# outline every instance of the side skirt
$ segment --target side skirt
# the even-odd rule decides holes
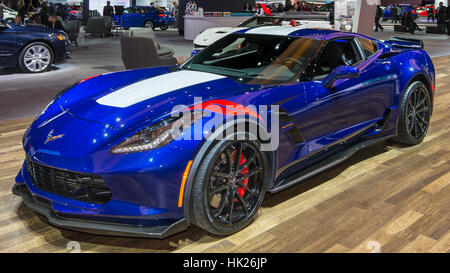
[[[337,165],[348,159],[350,157],[357,152],[371,145],[381,142],[390,138],[394,137],[396,135],[392,135],[379,138],[366,140],[358,144],[336,154],[331,156],[324,160],[310,166],[286,178],[282,181],[268,192],[272,193],[276,193],[305,180],[320,173]]]

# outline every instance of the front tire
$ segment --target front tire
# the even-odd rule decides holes
[[[405,144],[414,145],[421,143],[426,135],[428,131],[432,107],[430,94],[425,84],[419,81],[416,81],[409,85],[401,100],[398,127],[398,136],[397,140]]]
[[[21,52],[19,56],[19,65],[20,69],[24,72],[31,73],[39,73],[47,71],[53,62],[53,58],[54,58],[52,49],[46,44],[41,42],[33,42],[24,47]]]
[[[228,235],[240,231],[249,224],[257,212],[264,198],[268,181],[268,167],[266,155],[260,152],[260,145],[257,141],[241,140],[221,140],[215,144],[203,159],[196,174],[192,189],[191,204],[191,216],[193,224],[211,233],[218,235]]]

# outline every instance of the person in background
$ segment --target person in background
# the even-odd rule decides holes
[[[25,1],[23,0],[19,0],[18,5],[18,16],[19,14],[22,21],[20,22],[23,22],[24,17],[25,19],[26,13],[26,8]],[[16,17],[17,19],[17,16]]]
[[[249,2],[245,2],[244,5],[244,6],[242,10],[242,12],[252,12],[252,8]]]
[[[440,31],[441,32],[445,31],[446,19],[446,8],[447,7],[443,6],[443,2],[440,2],[437,11],[436,20],[437,18],[437,25]]]
[[[415,22],[415,20],[411,11],[405,11],[406,16],[405,21],[405,23],[408,27],[411,34],[415,34],[414,33],[415,30],[422,31]]]
[[[242,12],[252,12],[253,10],[252,4],[251,6],[249,2],[245,2],[244,5],[244,9],[243,7]]]
[[[402,10],[398,4],[396,5],[397,13],[397,21],[400,22],[401,20],[402,14]]]
[[[110,5],[110,1],[107,1],[107,3],[105,7],[104,5],[103,12],[103,16],[107,16],[112,18],[114,15],[114,10],[112,6]]]
[[[287,0],[285,4],[285,11],[290,11],[292,8],[292,4],[291,0]]]
[[[173,2],[173,4],[170,11],[175,15],[177,13],[178,9],[178,4],[177,2]]]
[[[64,27],[58,19],[56,14],[52,14],[48,17],[48,21],[47,26],[50,28],[65,31]]]
[[[45,2],[42,0],[39,1],[40,5],[40,11],[39,15],[40,15],[41,24],[47,25],[48,21],[48,15],[50,14],[49,7],[48,8],[47,2]]]
[[[110,35],[111,34],[113,17],[114,15],[114,8],[110,5],[110,1],[107,1],[107,3],[105,7],[104,5],[103,12],[103,16],[109,18],[109,22],[106,22],[106,35]],[[142,12],[144,12],[143,10]]]
[[[447,35],[450,36],[450,8],[447,7],[446,10],[445,15],[446,25],[447,31]]]
[[[260,4],[257,4],[256,9],[256,15],[257,15],[261,16],[265,14],[263,9],[262,8]]]
[[[277,12],[280,13],[282,13],[284,11],[284,7],[282,3],[279,3],[277,8]]]
[[[428,23],[431,17],[432,19],[433,24],[435,19],[434,11],[434,7],[432,4],[427,10],[427,19]]]
[[[382,10],[380,6],[381,5],[377,5],[375,20],[375,31],[378,31],[379,28],[381,32],[382,31],[385,29],[381,26],[380,21],[380,20],[382,16]]]
[[[21,25],[22,23],[23,18],[19,15],[18,14],[15,18],[14,23],[18,25]]]
[[[397,9],[396,5],[392,5],[392,7],[390,8],[392,16],[392,23],[397,23],[398,21]]]
[[[49,14],[51,14],[55,13],[55,8],[52,2],[51,1],[48,5]]]

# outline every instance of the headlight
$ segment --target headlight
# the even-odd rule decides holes
[[[62,40],[60,41],[68,40],[68,36],[64,34],[58,34],[56,35],[57,39]]]
[[[198,111],[194,111],[190,112],[183,112],[181,117],[170,117],[162,120],[150,126],[143,129],[111,149],[111,153],[116,154],[137,152],[151,150],[165,146],[180,136],[185,131],[204,116],[204,112]]]

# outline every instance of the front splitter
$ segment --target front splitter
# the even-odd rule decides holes
[[[50,224],[60,228],[73,230],[97,235],[112,236],[137,237],[154,238],[161,239],[186,230],[188,226],[187,220],[184,218],[170,225],[164,226],[141,226],[123,225],[112,223],[86,221],[64,217],[56,214],[48,204],[41,202],[31,193],[25,185],[15,184],[12,190],[13,194],[20,196],[23,200],[27,207],[39,214],[45,216],[48,220]]]

